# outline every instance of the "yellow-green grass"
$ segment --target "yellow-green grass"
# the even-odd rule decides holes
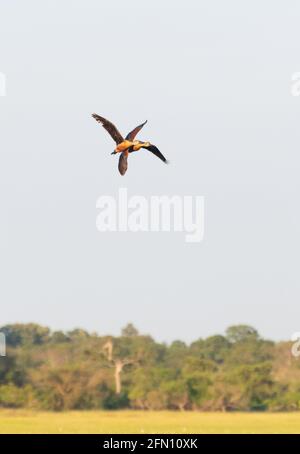
[[[47,412],[38,412],[23,410],[0,410],[0,433],[4,434],[65,433],[87,433],[110,434],[119,433],[126,434],[149,433],[147,434],[164,433],[177,434],[203,433],[300,433],[300,413],[217,413],[154,411],[76,411],[59,413]]]

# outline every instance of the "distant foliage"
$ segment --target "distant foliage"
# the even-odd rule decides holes
[[[262,339],[254,328],[244,325],[228,327],[225,336],[217,335],[197,340],[190,345],[178,340],[168,345],[155,342],[150,336],[143,336],[131,323],[126,326],[119,337],[106,336],[102,337],[78,328],[66,333],[61,331],[51,332],[48,328],[33,324],[14,324],[1,327],[0,331],[5,333],[7,344],[7,356],[0,358],[0,407],[13,408],[32,408],[59,411],[73,409],[109,409],[128,408],[156,410],[163,409],[217,411],[286,411],[300,410],[300,360],[291,356],[289,342],[276,343]]]

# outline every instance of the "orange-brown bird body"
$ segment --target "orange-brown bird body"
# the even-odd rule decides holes
[[[143,148],[150,151],[164,162],[167,163],[166,159],[158,149],[158,148],[149,142],[134,140],[137,134],[142,128],[146,123],[147,121],[138,126],[128,133],[125,140],[113,123],[100,116],[96,114],[92,114],[93,118],[103,126],[107,131],[116,143],[116,147],[112,154],[122,153],[120,155],[118,168],[121,175],[123,175],[126,173],[128,166],[128,159],[129,153],[135,152]]]

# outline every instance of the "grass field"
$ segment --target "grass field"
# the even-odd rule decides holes
[[[124,411],[111,412],[107,411],[76,411],[60,413],[37,412],[21,410],[0,410],[0,434],[31,433],[90,433],[107,434],[120,433],[124,434],[137,433],[174,433],[183,434],[190,433],[300,433],[300,413],[209,413],[187,412],[172,412],[164,411],[160,412]]]

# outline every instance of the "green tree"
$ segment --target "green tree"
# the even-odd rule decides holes
[[[235,325],[237,326],[232,326],[227,329],[226,332],[226,336],[227,340],[231,343],[243,342],[248,341],[256,341],[260,339],[258,332],[252,327],[247,325]]]
[[[1,332],[5,334],[6,338],[6,342],[8,346],[16,347],[20,345],[31,345],[42,344],[49,341],[50,329],[36,324],[30,323],[28,324],[15,324],[2,326],[0,329]]]
[[[121,332],[121,336],[126,337],[134,337],[139,336],[139,332],[138,331],[131,322],[123,328]]]

